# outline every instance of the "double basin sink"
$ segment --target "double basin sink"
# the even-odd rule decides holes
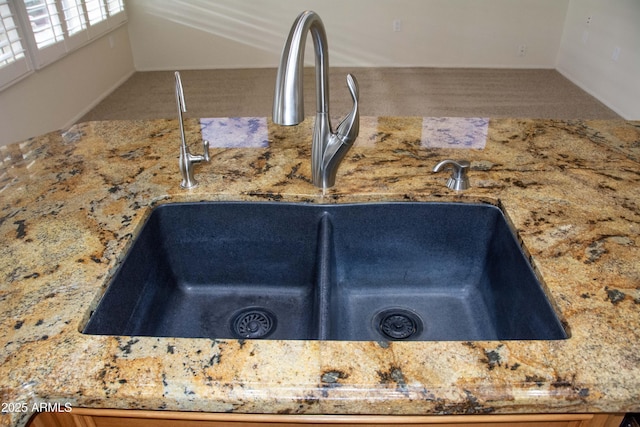
[[[501,210],[493,205],[453,203],[378,203],[326,205],[256,202],[204,202],[162,205],[154,209],[122,263],[83,332],[87,334],[225,339],[382,340],[554,340],[568,337]]]

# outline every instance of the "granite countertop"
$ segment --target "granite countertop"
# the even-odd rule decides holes
[[[56,402],[77,407],[158,409],[184,411],[313,414],[450,414],[604,412],[640,412],[640,123],[623,121],[568,121],[509,119],[489,120],[485,147],[463,143],[460,148],[430,148],[423,117],[363,117],[360,136],[338,171],[336,186],[324,194],[310,183],[311,120],[296,127],[277,127],[262,119],[267,137],[251,146],[234,147],[221,132],[209,163],[195,166],[200,185],[194,190],[181,190],[177,162],[179,138],[176,120],[89,122],[0,149],[0,401],[21,403]],[[369,201],[486,201],[503,204],[571,335],[568,340],[553,341],[421,342],[366,342],[226,340],[91,336],[79,332],[151,208],[160,203],[203,200],[265,200],[333,203]],[[459,194],[445,188],[446,174],[431,174],[432,167],[445,157],[471,160],[471,188]],[[31,412],[14,412],[1,415],[1,425],[24,425]],[[197,120],[186,122],[188,139],[196,154],[201,132]],[[450,139],[446,122],[434,131]]]

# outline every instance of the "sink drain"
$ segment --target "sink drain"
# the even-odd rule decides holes
[[[272,314],[265,310],[260,308],[253,308],[244,310],[236,315],[232,322],[232,330],[234,334],[240,338],[251,339],[263,338],[269,335],[275,327],[275,318]]]
[[[406,340],[421,332],[423,327],[421,319],[414,313],[408,310],[397,308],[391,308],[378,313],[374,318],[374,327],[386,338],[394,340]]]

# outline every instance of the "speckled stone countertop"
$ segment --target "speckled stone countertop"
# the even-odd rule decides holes
[[[60,402],[80,407],[157,409],[184,411],[311,414],[454,414],[640,411],[640,123],[620,121],[571,121],[491,119],[484,149],[426,148],[421,142],[422,118],[363,118],[359,138],[338,171],[336,187],[323,194],[309,183],[311,120],[290,129],[269,124],[267,148],[212,148],[212,163],[195,166],[200,186],[190,191],[181,189],[177,163],[179,140],[176,120],[89,122],[0,149],[0,400],[4,403]],[[422,342],[366,342],[226,340],[91,336],[79,332],[151,208],[160,203],[203,200],[265,200],[333,203],[368,201],[487,201],[502,204],[525,245],[571,335],[569,339],[557,341]],[[434,164],[447,157],[472,160],[471,188],[459,194],[445,188],[446,174],[431,174]],[[14,412],[0,416],[2,425],[23,425],[32,413]],[[197,120],[189,120],[186,127],[193,152],[201,137]]]

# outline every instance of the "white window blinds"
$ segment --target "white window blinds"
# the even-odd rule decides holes
[[[63,1],[62,4],[63,10],[63,14],[65,17],[67,32],[68,35],[71,36],[81,31],[86,29],[86,20],[83,8],[81,2],[69,1]]]
[[[18,23],[16,14],[8,0],[0,0],[0,88],[16,81],[29,72],[29,63],[26,55],[25,46]]]
[[[26,0],[24,2],[37,48],[42,49],[55,43],[64,40],[63,32],[55,2],[54,0]]]
[[[59,59],[72,51],[110,31],[126,21],[123,0],[0,0],[0,11],[2,18],[2,32],[0,36],[0,45],[2,52],[0,59],[0,89],[16,79],[9,77],[11,67],[1,59],[5,57],[5,52],[19,51],[27,67],[22,73],[29,73],[29,68],[38,69]]]

